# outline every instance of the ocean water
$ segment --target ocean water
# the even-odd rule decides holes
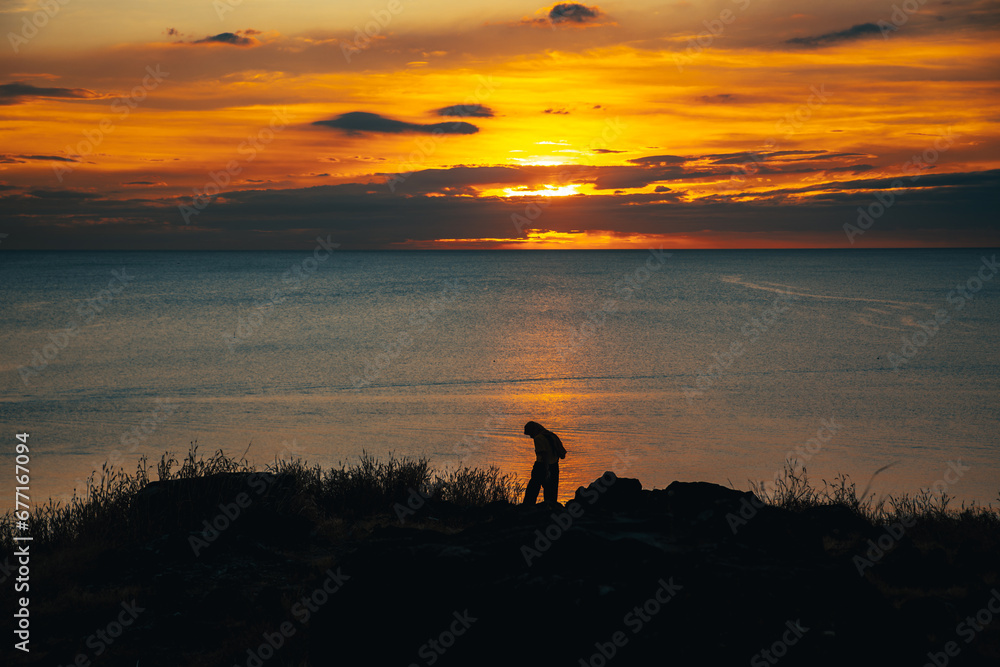
[[[790,455],[816,482],[842,474],[882,495],[935,488],[961,501],[998,504],[1000,461],[998,432],[1000,285],[987,250],[744,251],[532,251],[364,252],[305,248],[302,252],[14,252],[0,254],[0,406],[5,474],[3,507],[12,505],[14,433],[30,432],[32,501],[65,496],[106,459],[132,467],[140,454],[183,453],[194,440],[206,454],[218,448],[260,463],[296,456],[325,465],[355,461],[362,452],[429,457],[438,468],[495,464],[526,479],[534,456],[522,424],[532,418],[560,434],[570,453],[561,466],[561,500],[608,469],[640,479],[645,488],[663,487],[674,480],[702,480],[748,488],[747,480],[772,479]]]

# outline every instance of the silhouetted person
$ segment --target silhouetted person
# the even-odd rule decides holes
[[[558,462],[560,457],[565,457],[566,451],[558,437],[535,421],[528,421],[524,427],[524,434],[533,437],[536,458],[525,493],[523,504],[535,504],[540,487],[544,489],[543,497],[546,502],[556,502],[558,493],[559,469]]]

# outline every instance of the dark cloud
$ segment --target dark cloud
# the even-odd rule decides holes
[[[631,159],[627,162],[643,166],[664,166],[685,163],[689,158],[671,155],[657,155]]]
[[[719,168],[690,170],[678,165],[662,167],[650,168],[631,166],[616,166],[595,168],[595,177],[592,184],[596,190],[608,190],[628,188],[641,188],[659,181],[677,181],[715,175],[722,175],[727,172]]]
[[[516,25],[547,26],[552,28],[561,27],[576,27],[583,28],[604,25],[612,22],[607,20],[607,15],[596,6],[591,7],[578,3],[558,3],[550,8],[544,18],[524,18]]]
[[[809,47],[818,47],[825,46],[841,42],[872,36],[877,34],[881,35],[882,30],[876,23],[864,23],[855,25],[848,29],[840,31],[822,34],[817,36],[799,37],[786,40],[787,44]]]
[[[604,154],[623,153],[627,151],[615,150],[603,148],[592,149],[593,154],[594,153]]]
[[[766,197],[779,202],[788,195],[812,195],[812,201],[868,205],[872,200],[871,190],[892,190],[899,203],[906,202],[915,205],[921,202],[946,203],[949,197],[960,198],[971,194],[980,201],[978,205],[984,213],[990,205],[995,206],[997,199],[996,190],[1000,184],[1000,168],[987,171],[955,172],[944,174],[916,173],[911,176],[894,176],[811,184],[806,186],[767,191]],[[752,195],[748,193],[732,195],[736,199]]]
[[[194,44],[211,43],[217,43],[228,44],[236,46],[249,46],[258,42],[248,35],[260,34],[257,30],[246,30],[235,33],[226,32],[204,38],[193,42]]]
[[[478,132],[479,128],[469,123],[459,121],[433,124],[416,124],[387,118],[378,114],[366,112],[348,112],[335,119],[316,121],[312,125],[326,126],[342,130],[349,134],[355,135],[364,132],[391,133],[403,133],[407,132],[433,134],[473,134]]]
[[[556,23],[585,23],[593,21],[601,17],[602,13],[597,6],[590,7],[577,3],[560,3],[553,6],[549,12],[548,17],[551,22]]]
[[[122,182],[120,185],[127,188],[160,187],[166,187],[168,184],[162,181],[157,181],[140,180],[134,181]]]
[[[77,162],[77,159],[61,156],[37,155],[14,155],[6,154],[4,155],[0,155],[0,163],[22,163],[28,160],[48,161]]]
[[[479,104],[466,104],[464,105],[454,105],[436,109],[435,113],[440,116],[449,117],[491,117],[495,116],[494,111],[489,107]]]
[[[99,199],[103,196],[92,192],[85,192],[77,190],[64,190],[36,189],[26,193],[27,196],[39,199],[60,200],[95,200]]]
[[[750,151],[738,153],[711,154],[702,156],[698,159],[708,160],[713,164],[723,165],[728,164],[741,164],[749,162],[780,161],[784,162],[799,161],[810,161],[818,159],[838,159],[844,157],[868,157],[864,153],[833,153],[823,150],[786,150],[784,151]]]
[[[407,175],[405,181],[394,186],[393,192],[400,194],[420,194],[444,192],[453,187],[464,188],[474,186],[482,187],[487,186],[524,186],[532,189],[552,180],[553,167],[516,167],[500,166],[492,167],[470,166],[457,166],[440,169],[426,169],[413,172]],[[383,178],[388,182],[393,180],[399,175],[387,173],[377,173],[376,176]]]
[[[852,153],[842,152],[836,153],[828,152],[824,150],[819,151],[811,152],[811,154],[798,157],[781,157],[781,161],[809,161],[817,159],[838,159],[848,157],[875,157],[864,153]],[[773,156],[781,156],[789,152],[780,151],[770,154]]]
[[[518,234],[511,223],[511,202],[506,198],[482,197],[401,196],[379,183],[355,183],[280,190],[234,190],[215,200],[185,228],[176,207],[190,198],[112,199],[74,191],[0,195],[0,225],[11,236],[4,240],[5,248],[168,249],[288,249],[313,247],[316,235],[330,236],[345,248],[390,248],[410,240],[423,241],[445,238],[508,238]],[[728,194],[685,201],[682,191],[552,198],[536,226],[557,231],[596,229],[625,233],[697,233],[709,243],[764,235],[775,240],[847,246],[843,225],[857,220],[857,208],[874,202],[872,189],[894,189],[896,202],[864,239],[890,245],[900,239],[933,245],[1000,246],[1000,228],[993,222],[999,171],[925,175],[918,180],[885,178],[838,183],[817,183],[813,187],[779,192]],[[479,173],[463,167],[461,172],[433,170],[451,193],[474,194],[461,180],[510,178],[505,172]],[[790,207],[785,193],[805,191],[798,204]],[[758,197],[751,207],[737,200],[748,196]]]
[[[38,87],[21,82],[12,82],[12,83],[0,85],[0,105],[18,104],[29,99],[40,98],[75,99],[101,99],[103,96],[90,90],[84,89],[46,87]]]
[[[564,115],[568,115],[571,113],[567,109],[563,108],[555,109],[557,108],[548,108],[544,110],[544,113],[549,114]]]
[[[476,167],[470,166],[419,170],[408,174],[399,182],[397,174],[377,173],[377,177],[395,181],[393,192],[402,195],[417,195],[446,192],[446,187],[520,187],[527,190],[537,189],[547,184],[592,184],[595,190],[615,190],[639,188],[669,182],[695,182],[730,177],[735,174],[744,174],[751,166],[753,175],[783,175],[831,172],[861,173],[876,168],[868,164],[844,165],[841,160],[865,154],[791,150],[762,153],[733,153],[685,157],[669,155],[656,155],[627,160],[632,164],[601,166],[589,165]]]
[[[860,165],[847,165],[830,168],[823,170],[827,172],[840,172],[863,173],[877,168],[874,165],[862,164]]]
[[[733,94],[717,94],[715,95],[703,95],[698,98],[700,102],[711,104],[729,104],[736,103],[742,99]]]
[[[800,187],[769,191],[768,195],[798,194],[813,192],[835,192],[837,196],[848,201],[859,198],[871,199],[871,195],[860,191],[871,190],[900,190],[900,196],[909,196],[912,200],[919,190],[903,193],[909,186],[921,190],[946,189],[951,192],[957,192],[963,189],[980,188],[987,192],[1000,186],[1000,169],[975,172],[959,172],[935,174],[924,172],[916,172],[909,176],[893,176],[828,183],[819,183]],[[995,204],[997,199],[996,189],[990,193],[990,198]]]
[[[587,177],[588,182],[592,182],[596,190],[631,188],[640,188],[661,182],[694,181],[746,173],[750,168],[755,176],[822,172],[829,171],[851,171],[862,172],[872,169],[871,165],[856,165],[844,166],[836,161],[854,157],[874,157],[859,153],[833,153],[825,151],[787,150],[715,154],[685,157],[669,155],[659,155],[630,159],[629,165],[594,167]]]

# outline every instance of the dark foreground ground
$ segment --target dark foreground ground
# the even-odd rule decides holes
[[[295,493],[295,480],[234,473],[150,484],[134,501],[136,525],[164,526],[106,542],[31,551],[31,653],[3,648],[3,664],[171,666],[190,665],[575,665],[1000,665],[1000,541],[995,531],[979,533],[942,521],[876,527],[845,506],[817,506],[796,513],[760,504],[753,495],[710,484],[676,482],[665,490],[643,491],[638,481],[606,474],[566,505],[523,507],[500,502],[469,510],[416,495],[379,517],[321,518],[285,501]],[[0,594],[6,618],[15,605],[10,573]],[[205,520],[222,530],[205,530]]]

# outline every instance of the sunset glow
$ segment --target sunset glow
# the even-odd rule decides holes
[[[507,188],[503,189],[504,195],[510,197],[520,196],[547,197],[558,197],[579,194],[579,185],[553,186],[547,185],[541,189],[533,190],[525,190],[514,188]]]
[[[201,4],[97,10],[66,3],[36,31],[25,27],[42,5],[26,0],[0,12],[10,51],[0,66],[0,100],[6,138],[0,164],[5,247],[233,247],[296,247],[321,233],[335,235],[345,247],[397,247],[401,244],[494,247],[622,247],[663,242],[682,247],[851,247],[995,244],[1000,238],[984,212],[997,179],[996,80],[1000,44],[989,29],[996,5],[975,0],[925,7],[891,30],[861,29],[888,19],[892,10],[854,1],[823,8],[788,0],[762,7],[731,2],[732,20],[723,25],[716,2],[597,7],[573,20],[547,18],[552,7],[513,5],[483,11],[444,2],[463,29],[441,29],[436,10],[406,3],[391,17],[381,4],[335,8],[308,2],[263,2],[206,12]],[[567,199],[527,226],[513,221],[527,200]],[[892,205],[870,230],[852,234],[861,213],[892,196]]]

